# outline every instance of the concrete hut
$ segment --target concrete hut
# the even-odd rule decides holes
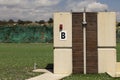
[[[120,65],[117,61],[116,63],[116,26],[116,16],[115,12],[72,12],[74,13],[66,12],[57,12],[59,13],[54,13],[54,73],[57,74],[62,74],[81,73],[87,74],[90,73],[104,73],[106,72],[113,77],[120,77]]]

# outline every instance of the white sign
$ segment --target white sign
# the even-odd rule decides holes
[[[67,32],[65,31],[60,31],[60,40],[67,40]]]

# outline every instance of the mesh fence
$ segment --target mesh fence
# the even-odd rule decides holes
[[[5,27],[0,27],[0,42],[9,43],[43,43],[48,42],[49,43],[53,41],[53,27],[45,26],[25,26],[27,27],[20,26],[16,26],[12,27],[4,26]]]
[[[47,26],[15,26],[11,27],[7,26],[2,26],[4,27],[0,27],[0,42],[3,43],[47,43],[45,42],[52,43],[53,41],[53,27]],[[120,42],[120,29],[117,29],[116,32],[116,36],[117,42]]]

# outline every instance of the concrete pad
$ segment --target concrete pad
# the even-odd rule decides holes
[[[60,49],[54,49],[54,73],[57,74],[72,74],[72,49],[68,49],[62,48]]]
[[[116,67],[116,72],[119,72],[120,74],[120,62],[117,62]]]
[[[116,65],[116,76],[114,77],[120,77],[120,62],[117,62]]]
[[[116,68],[116,49],[112,48],[98,48],[98,72],[101,73],[105,73],[106,72],[110,74],[111,75],[115,76]]]
[[[117,62],[116,65],[116,70],[115,68],[116,72],[115,73],[107,72],[111,77],[120,77],[120,62]]]
[[[120,77],[120,72],[116,72],[116,76],[114,77]]]
[[[39,69],[35,70],[32,71],[36,72],[46,72],[43,74],[29,79],[25,79],[28,80],[59,80],[70,75],[71,74],[54,74],[49,71],[45,69]]]
[[[39,72],[44,73],[51,72],[45,69],[35,69],[37,70],[33,70],[33,72]]]

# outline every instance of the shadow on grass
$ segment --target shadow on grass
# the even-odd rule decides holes
[[[49,64],[44,68],[53,73],[53,71],[54,67],[52,63]]]

